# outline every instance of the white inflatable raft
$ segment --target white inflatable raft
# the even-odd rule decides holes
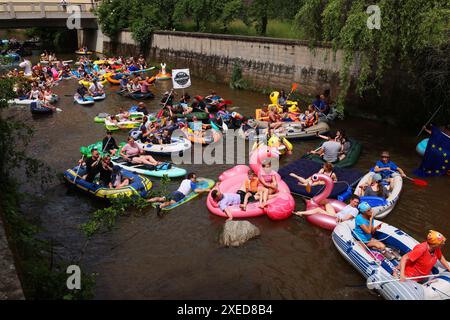
[[[74,96],[74,101],[81,105],[92,105],[95,103],[95,99],[94,101],[93,97],[88,96],[83,99],[77,96]]]
[[[389,190],[389,197],[385,199],[380,197],[362,197],[362,201],[368,202],[371,206],[374,217],[381,219],[385,217],[392,211],[396,204],[400,196],[402,190],[403,184],[403,180],[399,173],[395,173],[391,176],[393,177],[392,190]],[[359,195],[357,192],[361,190],[360,186],[370,184],[375,173],[371,171],[362,177],[355,189],[355,194]]]
[[[278,136],[287,138],[288,140],[297,139],[311,138],[316,137],[316,133],[323,134],[327,133],[330,129],[329,125],[325,122],[320,122],[316,125],[306,128],[302,128],[300,122],[285,122],[281,127],[275,130]],[[262,121],[257,121],[258,127],[261,128],[268,128],[268,122]]]
[[[399,265],[399,261],[395,259],[390,260],[384,257],[380,252],[373,250],[368,251],[368,248],[354,237],[352,232],[355,226],[355,220],[353,219],[338,224],[333,231],[332,238],[334,244],[343,257],[355,267],[367,280],[368,287],[374,289],[386,299],[393,300],[439,300],[450,299],[450,272],[446,271],[442,264],[438,261],[433,268],[432,273],[440,275],[433,277],[426,277],[423,283],[419,283],[412,280],[407,280],[403,282],[393,280],[397,279],[392,275],[392,271],[395,266]],[[385,223],[383,223],[379,231],[376,232],[374,236],[388,247],[398,252],[402,256],[412,250],[419,242],[414,239],[403,231]],[[374,225],[377,226],[381,222],[374,219]],[[382,283],[373,284],[371,283],[383,281]]]
[[[191,141],[183,137],[172,137],[172,143],[168,144],[151,144],[143,143],[139,140],[135,142],[145,151],[152,154],[164,155],[169,156],[174,153],[178,154],[190,149],[192,145]]]

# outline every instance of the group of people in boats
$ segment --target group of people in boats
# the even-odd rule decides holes
[[[325,90],[323,94],[317,95],[315,100],[302,112],[295,102],[289,101],[284,90],[283,89],[279,91],[279,95],[277,100],[277,104],[263,105],[259,117],[262,120],[268,121],[270,128],[277,129],[281,127],[286,122],[299,122],[303,128],[308,128],[318,124],[320,117],[326,117],[331,112],[334,102],[330,99],[330,90]]]
[[[247,179],[243,181],[242,185],[236,193],[222,193],[219,189],[220,182],[218,182],[212,191],[211,195],[213,199],[218,205],[218,207],[228,216],[227,220],[232,220],[233,216],[231,210],[231,206],[238,205],[241,209],[245,211],[249,202],[259,201],[258,207],[262,209],[267,206],[267,201],[278,193],[278,181],[275,172],[272,168],[270,159],[265,159],[262,164],[262,169],[258,175],[252,170],[248,171]]]

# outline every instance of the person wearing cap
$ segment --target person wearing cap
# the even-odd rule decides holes
[[[383,180],[386,179],[390,179],[393,172],[397,171],[398,172],[399,172],[402,177],[406,177],[406,176],[403,170],[399,167],[392,161],[390,159],[390,155],[388,151],[383,151],[381,154],[381,160],[378,160],[375,165],[374,170],[375,173],[379,173],[382,176]]]
[[[388,198],[389,196],[389,191],[386,187],[382,185],[382,176],[377,173],[372,176],[372,182],[369,184],[365,184],[361,185],[357,191],[358,195],[363,196],[372,196],[377,197]]]
[[[357,239],[363,242],[367,247],[377,249],[383,252],[386,248],[385,244],[373,238],[374,233],[382,227],[382,223],[374,227],[373,217],[373,213],[370,205],[366,202],[361,202],[358,207],[360,214],[357,215],[355,219],[355,226],[354,233]]]
[[[442,234],[434,230],[430,230],[427,236],[427,240],[417,245],[409,252],[401,258],[399,267],[394,269],[394,275],[398,275],[398,269],[400,269],[400,281],[404,281],[410,277],[417,277],[430,275],[433,267],[439,260],[445,268],[450,272],[450,266],[449,264],[443,255],[441,249],[445,243],[446,239]],[[415,279],[417,282],[425,279]]]

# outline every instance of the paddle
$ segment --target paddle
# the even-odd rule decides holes
[[[293,83],[291,87],[291,91],[288,95],[286,99],[287,100],[288,100],[291,94],[297,89],[298,85],[297,83]]]
[[[367,282],[366,285],[369,290],[372,290],[378,287],[376,285],[384,283],[387,283],[400,281],[400,278],[396,279],[384,280],[381,281]],[[432,278],[443,275],[443,273],[439,273],[437,274],[425,276],[418,276],[405,278],[405,280],[410,280],[428,278]]]
[[[423,132],[424,128],[425,127],[427,126],[439,111],[441,109],[442,105],[440,105],[438,109],[435,111],[431,117],[427,122],[422,128],[418,134],[417,137]]]
[[[158,111],[157,118],[160,118],[162,116],[164,108],[166,107],[167,103],[170,98],[172,94],[174,89],[172,88],[168,95],[168,96],[164,104],[159,112]]]
[[[82,156],[81,163],[80,163],[76,172],[75,177],[73,183],[75,184],[78,174],[79,171],[81,166],[84,159],[84,153]]]
[[[405,175],[405,179],[406,178],[414,183],[415,185],[423,187],[428,185],[428,182],[424,180],[415,178],[412,178]],[[389,170],[389,171],[394,173],[397,171]]]

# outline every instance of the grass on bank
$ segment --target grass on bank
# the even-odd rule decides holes
[[[223,29],[223,25],[217,22],[210,23],[202,32],[222,34],[253,36],[259,36],[253,24],[249,26],[245,24],[242,20],[233,20],[228,26],[226,30]],[[267,28],[266,36],[269,37],[291,39],[301,39],[305,37],[299,32],[294,30],[292,22],[284,20],[269,20]],[[192,19],[187,19],[180,24],[176,31],[196,32],[195,27],[195,23]]]

